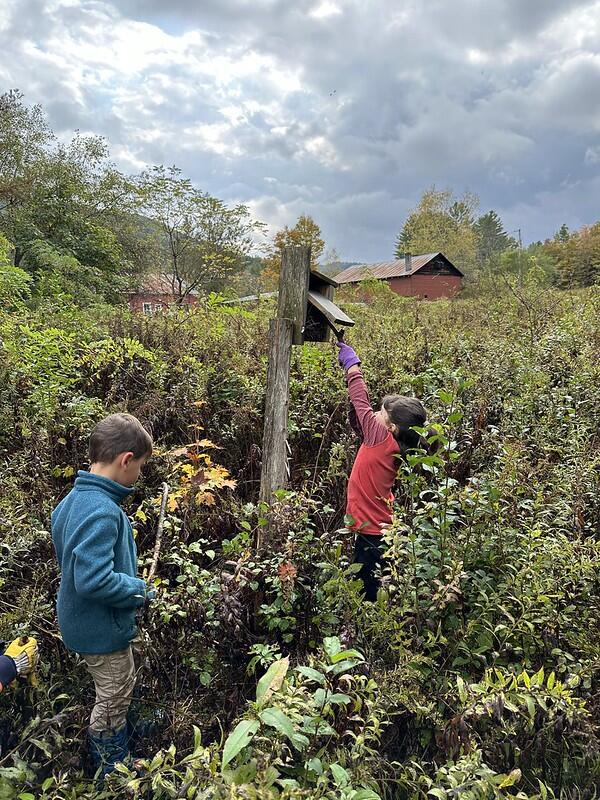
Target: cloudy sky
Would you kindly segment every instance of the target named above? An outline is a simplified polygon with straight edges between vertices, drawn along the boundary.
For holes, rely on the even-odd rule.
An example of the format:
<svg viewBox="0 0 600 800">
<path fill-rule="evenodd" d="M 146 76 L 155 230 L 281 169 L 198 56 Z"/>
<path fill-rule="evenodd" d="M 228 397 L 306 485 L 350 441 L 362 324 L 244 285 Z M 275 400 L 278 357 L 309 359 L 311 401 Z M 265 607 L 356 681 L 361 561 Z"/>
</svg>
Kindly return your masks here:
<svg viewBox="0 0 600 800">
<path fill-rule="evenodd" d="M 378 261 L 392 256 L 395 238 L 407 214 L 427 186 L 473 191 L 481 197 L 481 210 L 497 209 L 509 230 L 521 227 L 525 242 L 551 235 L 564 220 L 573 228 L 600 218 L 600 0 L 246 0 L 0 0 L 0 83 L 3 89 L 20 88 L 29 102 L 43 103 L 55 131 L 65 137 L 76 128 L 108 136 L 114 160 L 130 173 L 152 163 L 176 164 L 201 188 L 228 201 L 245 202 L 273 231 L 308 212 L 321 224 L 327 244 L 347 260 Z"/>
</svg>

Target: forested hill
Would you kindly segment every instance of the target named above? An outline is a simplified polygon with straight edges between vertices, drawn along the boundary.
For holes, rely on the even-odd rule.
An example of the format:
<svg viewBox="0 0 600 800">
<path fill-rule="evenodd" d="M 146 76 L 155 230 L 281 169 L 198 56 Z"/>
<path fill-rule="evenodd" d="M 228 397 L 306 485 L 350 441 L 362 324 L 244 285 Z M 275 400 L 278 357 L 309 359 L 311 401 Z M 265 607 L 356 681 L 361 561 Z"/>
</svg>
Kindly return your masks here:
<svg viewBox="0 0 600 800">
<path fill-rule="evenodd" d="M 100 302 L 123 303 L 125 290 L 140 285 L 148 275 L 162 275 L 176 286 L 203 296 L 218 293 L 233 297 L 276 289 L 283 246 L 310 245 L 312 265 L 332 275 L 355 262 L 343 260 L 323 233 L 318 221 L 304 213 L 278 231 L 269 231 L 263 221 L 253 218 L 248 205 L 227 203 L 194 184 L 175 166 L 151 165 L 137 174 L 125 175 L 111 160 L 109 143 L 101 137 L 76 133 L 69 141 L 56 139 L 41 106 L 29 106 L 21 93 L 13 91 L 0 96 L 0 250 L 7 255 L 0 260 L 0 297 L 30 297 L 33 304 L 59 298 L 86 308 Z M 590 286 L 597 282 L 600 268 L 600 222 L 572 232 L 564 225 L 544 242 L 525 244 L 506 231 L 502 219 L 493 209 L 482 214 L 477 196 L 469 192 L 459 195 L 433 187 L 425 190 L 417 205 L 399 222 L 397 241 L 382 241 L 378 262 L 411 253 L 443 252 L 466 276 L 468 286 L 476 290 L 488 282 L 505 286 L 530 274 L 541 285 L 571 288 Z"/>
</svg>

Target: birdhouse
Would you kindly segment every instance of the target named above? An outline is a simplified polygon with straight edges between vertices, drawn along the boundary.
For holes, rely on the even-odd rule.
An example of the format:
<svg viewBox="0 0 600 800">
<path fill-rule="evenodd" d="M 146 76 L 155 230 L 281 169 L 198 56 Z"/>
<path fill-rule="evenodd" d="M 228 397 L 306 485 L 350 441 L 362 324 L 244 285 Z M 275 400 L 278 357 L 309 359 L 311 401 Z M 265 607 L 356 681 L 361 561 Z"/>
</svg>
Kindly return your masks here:
<svg viewBox="0 0 600 800">
<path fill-rule="evenodd" d="M 354 321 L 341 310 L 333 301 L 335 289 L 339 286 L 336 281 L 329 277 L 313 270 L 310 274 L 307 301 L 307 308 L 303 333 L 304 342 L 325 342 L 329 341 L 331 331 L 335 331 L 336 337 L 341 338 L 343 334 L 343 327 L 354 326 Z"/>
</svg>

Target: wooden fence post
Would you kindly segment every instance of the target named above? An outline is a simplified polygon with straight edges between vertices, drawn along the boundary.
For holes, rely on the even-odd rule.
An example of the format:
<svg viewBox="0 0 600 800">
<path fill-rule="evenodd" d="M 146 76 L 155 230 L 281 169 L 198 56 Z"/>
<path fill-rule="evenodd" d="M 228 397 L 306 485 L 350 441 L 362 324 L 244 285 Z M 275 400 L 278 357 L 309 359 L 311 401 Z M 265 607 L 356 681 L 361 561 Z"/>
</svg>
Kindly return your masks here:
<svg viewBox="0 0 600 800">
<path fill-rule="evenodd" d="M 265 406 L 260 495 L 260 500 L 268 503 L 272 502 L 273 492 L 285 486 L 288 478 L 287 467 L 287 438 L 291 352 L 292 344 L 302 344 L 310 274 L 310 247 L 287 247 L 283 252 L 280 279 L 277 317 L 270 322 L 269 345 L 269 357 Z"/>
</svg>

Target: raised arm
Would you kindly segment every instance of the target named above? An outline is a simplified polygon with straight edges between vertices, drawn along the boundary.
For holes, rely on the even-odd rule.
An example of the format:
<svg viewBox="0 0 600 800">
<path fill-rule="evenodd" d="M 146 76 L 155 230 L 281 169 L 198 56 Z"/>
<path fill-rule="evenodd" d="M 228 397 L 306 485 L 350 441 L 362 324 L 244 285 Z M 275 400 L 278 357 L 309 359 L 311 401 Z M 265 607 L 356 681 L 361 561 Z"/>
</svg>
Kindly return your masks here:
<svg viewBox="0 0 600 800">
<path fill-rule="evenodd" d="M 358 424 L 362 430 L 364 444 L 371 446 L 379 444 L 386 440 L 389 433 L 385 426 L 380 423 L 372 409 L 366 385 L 359 367 L 360 360 L 353 349 L 344 343 L 337 343 L 340 348 L 339 360 L 340 364 L 346 371 L 347 382 L 350 400 L 355 411 Z"/>
</svg>

